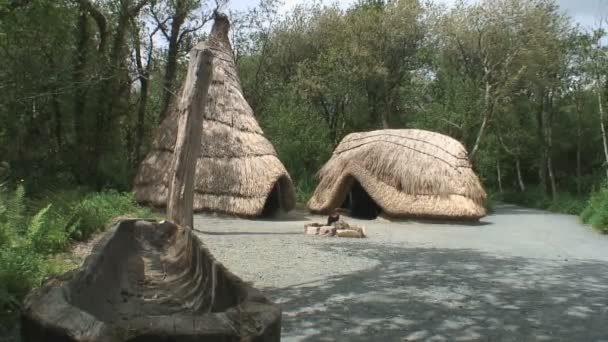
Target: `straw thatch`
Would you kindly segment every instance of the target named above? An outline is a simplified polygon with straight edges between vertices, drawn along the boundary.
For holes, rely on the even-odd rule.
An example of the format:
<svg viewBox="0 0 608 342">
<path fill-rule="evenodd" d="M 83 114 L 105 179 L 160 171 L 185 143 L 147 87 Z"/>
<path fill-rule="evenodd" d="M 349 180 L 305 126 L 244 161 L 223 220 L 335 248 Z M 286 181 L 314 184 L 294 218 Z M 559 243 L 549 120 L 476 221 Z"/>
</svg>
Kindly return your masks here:
<svg viewBox="0 0 608 342">
<path fill-rule="evenodd" d="M 484 205 L 486 194 L 471 166 L 466 150 L 459 142 L 445 135 L 427 131 L 413 129 L 383 130 L 350 134 L 343 139 L 334 152 L 332 157 L 322 168 L 319 173 L 320 183 L 307 205 L 312 212 L 326 214 L 340 207 L 349 198 L 355 185 L 360 185 L 373 201 L 385 215 L 395 217 L 407 217 L 457 219 L 478 219 L 486 214 Z"/>
<path fill-rule="evenodd" d="M 208 41 L 199 43 L 190 54 L 195 57 L 202 55 L 196 52 L 208 47 L 213 55 L 213 74 L 204 115 L 201 154 L 197 162 L 194 201 L 194 210 L 226 213 L 243 216 L 258 216 L 279 207 L 287 211 L 295 206 L 295 192 L 289 175 L 277 157 L 276 151 L 264 135 L 243 95 L 234 60 L 233 52 L 228 37 L 230 24 L 226 16 L 218 14 Z M 169 181 L 176 140 L 178 120 L 181 106 L 174 104 L 170 114 L 162 123 L 153 142 L 152 149 L 141 164 L 135 179 L 134 191 L 139 202 L 161 207 L 166 206 Z M 197 72 L 197 62 L 191 60 L 182 92 L 182 99 L 190 97 Z"/>
</svg>

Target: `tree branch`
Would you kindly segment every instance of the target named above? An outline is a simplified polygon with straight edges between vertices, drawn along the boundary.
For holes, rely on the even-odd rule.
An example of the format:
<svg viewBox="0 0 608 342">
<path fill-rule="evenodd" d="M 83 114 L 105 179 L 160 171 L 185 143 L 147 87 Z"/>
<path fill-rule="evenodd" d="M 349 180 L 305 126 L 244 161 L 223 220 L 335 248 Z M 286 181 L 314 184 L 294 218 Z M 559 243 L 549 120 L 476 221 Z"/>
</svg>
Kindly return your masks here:
<svg viewBox="0 0 608 342">
<path fill-rule="evenodd" d="M 204 17 L 200 25 L 190 28 L 184 29 L 179 36 L 177 41 L 179 46 L 180 45 L 181 45 L 183 39 L 186 35 L 194 32 L 199 30 L 206 24 L 211 20 L 213 19 L 213 14 L 209 15 Z"/>
<path fill-rule="evenodd" d="M 105 49 L 108 34 L 107 29 L 107 20 L 105 16 L 100 9 L 95 6 L 90 0 L 75 0 L 83 9 L 89 12 L 94 19 L 98 27 L 100 35 L 100 42 L 97 50 L 101 50 Z"/>
<path fill-rule="evenodd" d="M 133 7 L 129 9 L 128 13 L 129 17 L 132 17 L 136 15 L 150 0 L 140 0 L 140 2 L 138 3 Z"/>
<path fill-rule="evenodd" d="M 153 5 L 150 9 L 150 13 L 151 13 L 159 28 L 163 35 L 165 36 L 166 40 L 170 40 L 170 36 L 165 25 L 169 18 L 165 18 L 167 19 L 161 21 L 154 9 Z"/>
</svg>

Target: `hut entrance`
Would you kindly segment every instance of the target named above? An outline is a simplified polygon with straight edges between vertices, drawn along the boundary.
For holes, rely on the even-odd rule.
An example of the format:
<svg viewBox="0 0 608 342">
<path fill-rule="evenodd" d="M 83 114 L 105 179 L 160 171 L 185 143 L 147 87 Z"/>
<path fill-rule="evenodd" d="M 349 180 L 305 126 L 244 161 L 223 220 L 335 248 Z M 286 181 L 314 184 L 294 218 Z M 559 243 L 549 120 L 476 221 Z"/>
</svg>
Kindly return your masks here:
<svg viewBox="0 0 608 342">
<path fill-rule="evenodd" d="M 380 206 L 376 203 L 360 184 L 356 179 L 355 179 L 345 200 L 341 207 L 342 208 L 347 209 L 352 217 L 363 219 L 375 219 L 380 214 L 381 210 Z"/>
<path fill-rule="evenodd" d="M 276 182 L 273 187 L 273 188 L 267 197 L 262 211 L 260 217 L 270 217 L 276 214 L 279 209 L 281 208 L 280 203 L 280 187 L 278 182 Z"/>
</svg>

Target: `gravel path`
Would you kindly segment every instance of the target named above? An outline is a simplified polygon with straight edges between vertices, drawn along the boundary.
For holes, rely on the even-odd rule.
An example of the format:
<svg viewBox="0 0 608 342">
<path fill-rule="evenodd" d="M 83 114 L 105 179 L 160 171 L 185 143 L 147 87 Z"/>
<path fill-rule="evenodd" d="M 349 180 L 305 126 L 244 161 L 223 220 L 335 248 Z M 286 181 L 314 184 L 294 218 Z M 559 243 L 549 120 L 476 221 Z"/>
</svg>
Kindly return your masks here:
<svg viewBox="0 0 608 342">
<path fill-rule="evenodd" d="M 556 214 L 504 205 L 497 208 L 496 213 L 473 225 L 405 221 L 391 222 L 381 218 L 373 221 L 347 220 L 367 227 L 370 237 L 366 239 L 346 239 L 305 236 L 302 232 L 305 222 L 325 220 L 302 212 L 294 212 L 272 220 L 245 220 L 198 215 L 194 218 L 200 236 L 217 258 L 245 280 L 264 290 L 272 299 L 283 306 L 283 341 L 608 341 L 608 238 L 578 223 L 576 217 Z"/>
</svg>

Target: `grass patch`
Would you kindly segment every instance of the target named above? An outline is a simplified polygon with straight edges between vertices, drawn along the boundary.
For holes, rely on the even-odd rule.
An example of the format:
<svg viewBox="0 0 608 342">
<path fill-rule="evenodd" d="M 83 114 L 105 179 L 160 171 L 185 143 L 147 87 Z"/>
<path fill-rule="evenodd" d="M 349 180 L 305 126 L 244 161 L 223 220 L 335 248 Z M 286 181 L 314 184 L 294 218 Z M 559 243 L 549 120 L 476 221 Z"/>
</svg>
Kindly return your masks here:
<svg viewBox="0 0 608 342">
<path fill-rule="evenodd" d="M 104 230 L 112 218 L 127 215 L 147 218 L 155 216 L 149 210 L 138 206 L 132 194 L 112 191 L 95 193 L 88 193 L 76 190 L 51 193 L 32 201 L 26 198 L 23 185 L 20 185 L 10 192 L 5 186 L 0 186 L 0 324 L 10 324 L 18 315 L 23 297 L 31 290 L 39 286 L 50 276 L 63 272 L 74 266 L 53 257 L 59 253 L 67 251 L 73 242 L 85 240 L 95 233 Z"/>
</svg>

